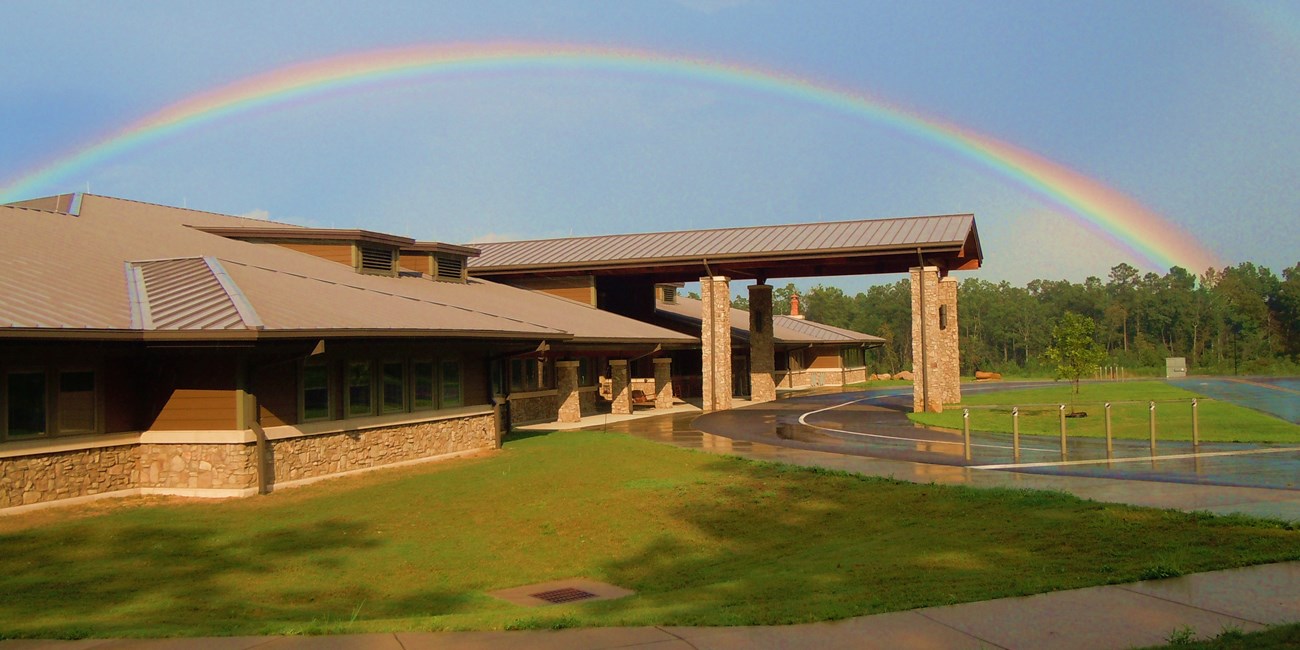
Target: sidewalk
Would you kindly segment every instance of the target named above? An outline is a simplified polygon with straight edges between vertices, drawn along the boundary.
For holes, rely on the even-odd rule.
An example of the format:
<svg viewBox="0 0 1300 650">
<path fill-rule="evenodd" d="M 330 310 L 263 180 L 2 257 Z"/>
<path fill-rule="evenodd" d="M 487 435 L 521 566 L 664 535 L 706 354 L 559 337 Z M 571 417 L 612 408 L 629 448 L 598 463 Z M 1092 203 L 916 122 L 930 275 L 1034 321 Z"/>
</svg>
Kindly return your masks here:
<svg viewBox="0 0 1300 650">
<path fill-rule="evenodd" d="M 1171 633 L 1188 625 L 1202 637 L 1212 637 L 1229 628 L 1250 632 L 1272 625 L 1300 621 L 1300 561 L 1190 575 L 1178 578 L 1090 588 L 861 617 L 836 622 L 764 627 L 657 627 L 581 629 L 554 631 L 405 633 L 301 637 L 242 637 L 144 640 L 0 641 L 0 650 L 144 649 L 149 650 L 299 650 L 474 650 L 512 647 L 569 650 L 632 648 L 651 650 L 717 650 L 807 648 L 832 649 L 1118 649 L 1165 643 Z"/>
</svg>

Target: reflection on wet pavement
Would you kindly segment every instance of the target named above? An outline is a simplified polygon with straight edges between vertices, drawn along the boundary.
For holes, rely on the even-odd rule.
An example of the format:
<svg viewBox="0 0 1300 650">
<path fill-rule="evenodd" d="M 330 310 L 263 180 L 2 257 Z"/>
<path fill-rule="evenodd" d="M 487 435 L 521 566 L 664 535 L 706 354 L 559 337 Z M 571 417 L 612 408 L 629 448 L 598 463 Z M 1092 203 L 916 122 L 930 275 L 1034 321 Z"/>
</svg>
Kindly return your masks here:
<svg viewBox="0 0 1300 650">
<path fill-rule="evenodd" d="M 600 427 L 675 446 L 754 459 L 828 468 L 909 481 L 1060 490 L 1099 500 L 1212 512 L 1233 512 L 1300 520 L 1300 448 L 1222 443 L 1200 445 L 1201 455 L 1192 456 L 1190 443 L 1160 441 L 1156 459 L 1152 459 L 1146 441 L 1115 440 L 1115 460 L 1107 463 L 1103 439 L 1070 438 L 1067 451 L 1071 464 L 1061 464 L 1059 438 L 1022 435 L 1022 466 L 1012 469 L 997 466 L 1012 462 L 1010 435 L 973 433 L 973 462 L 966 467 L 960 434 L 914 426 L 902 410 L 905 401 L 894 392 L 867 391 L 807 396 L 703 415 L 696 412 L 645 418 Z"/>
</svg>

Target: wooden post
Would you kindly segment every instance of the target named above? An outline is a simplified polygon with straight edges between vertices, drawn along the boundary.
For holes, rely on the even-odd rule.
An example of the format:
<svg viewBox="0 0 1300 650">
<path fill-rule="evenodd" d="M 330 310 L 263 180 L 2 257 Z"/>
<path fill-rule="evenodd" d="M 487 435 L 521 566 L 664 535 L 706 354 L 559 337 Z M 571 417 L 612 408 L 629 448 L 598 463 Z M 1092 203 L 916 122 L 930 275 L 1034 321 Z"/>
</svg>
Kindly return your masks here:
<svg viewBox="0 0 1300 650">
<path fill-rule="evenodd" d="M 1013 407 L 1011 412 L 1012 418 L 1013 453 L 1013 462 L 1018 464 L 1020 461 L 1020 440 L 1018 419 L 1019 415 L 1018 411 L 1018 407 Z"/>
<path fill-rule="evenodd" d="M 1059 413 L 1060 439 L 1061 455 L 1062 461 L 1068 460 L 1067 445 L 1067 438 L 1065 412 L 1065 405 L 1060 403 L 1058 411 Z"/>
<path fill-rule="evenodd" d="M 1110 460 L 1113 458 L 1113 439 L 1112 432 L 1111 409 L 1111 403 L 1106 402 L 1104 406 L 1105 416 L 1105 434 L 1107 459 Z"/>
<path fill-rule="evenodd" d="M 963 437 L 964 457 L 967 462 L 972 461 L 971 440 L 969 417 L 969 408 L 963 408 Z"/>
<path fill-rule="evenodd" d="M 1156 439 L 1156 406 L 1154 401 L 1149 401 L 1149 424 L 1150 446 L 1150 452 L 1153 457 L 1156 455 L 1157 446 Z"/>
</svg>

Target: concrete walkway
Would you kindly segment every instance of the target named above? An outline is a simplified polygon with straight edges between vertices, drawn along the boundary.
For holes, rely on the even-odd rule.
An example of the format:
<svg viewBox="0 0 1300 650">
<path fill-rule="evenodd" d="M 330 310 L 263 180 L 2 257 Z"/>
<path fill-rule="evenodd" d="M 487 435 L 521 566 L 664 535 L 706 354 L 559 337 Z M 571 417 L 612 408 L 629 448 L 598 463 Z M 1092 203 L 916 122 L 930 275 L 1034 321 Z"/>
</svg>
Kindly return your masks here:
<svg viewBox="0 0 1300 650">
<path fill-rule="evenodd" d="M 151 650 L 287 650 L 404 650 L 524 648 L 579 650 L 642 648 L 649 650 L 717 650 L 807 648 L 832 649 L 1118 649 L 1166 643 L 1171 634 L 1189 625 L 1201 637 L 1212 637 L 1230 628 L 1248 632 L 1300 619 L 1300 561 L 1199 574 L 1178 578 L 1090 588 L 853 618 L 837 622 L 765 627 L 656 627 L 583 629 L 552 631 L 396 633 L 310 637 L 237 637 L 151 640 L 0 641 L 0 650 L 146 649 Z"/>
</svg>

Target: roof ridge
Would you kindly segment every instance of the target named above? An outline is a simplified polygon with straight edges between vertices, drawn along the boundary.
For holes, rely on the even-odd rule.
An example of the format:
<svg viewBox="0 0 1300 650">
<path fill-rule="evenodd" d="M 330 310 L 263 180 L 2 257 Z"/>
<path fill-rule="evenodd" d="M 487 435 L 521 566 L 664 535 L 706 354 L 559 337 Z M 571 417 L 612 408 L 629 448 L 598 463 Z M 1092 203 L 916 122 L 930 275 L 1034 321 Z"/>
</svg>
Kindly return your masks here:
<svg viewBox="0 0 1300 650">
<path fill-rule="evenodd" d="M 825 221 L 732 227 L 653 231 L 647 232 L 529 239 L 491 242 L 469 243 L 464 245 L 475 247 L 573 240 L 608 239 L 612 238 L 677 234 L 690 234 L 695 235 L 703 233 L 736 231 L 745 230 L 791 228 L 823 225 L 832 226 L 852 223 L 873 222 L 881 222 L 922 219 L 934 219 L 960 217 L 973 217 L 974 213 L 954 213 L 937 215 L 922 215 Z"/>
<path fill-rule="evenodd" d="M 298 228 L 305 227 L 301 225 L 265 219 L 261 219 L 206 210 L 202 210 L 159 203 L 98 194 L 81 193 L 85 196 L 127 203 L 178 210 L 200 214 L 216 216 L 225 218 L 246 220 L 264 224 L 272 224 Z"/>
<path fill-rule="evenodd" d="M 125 263 L 131 312 L 131 328 L 143 330 L 176 329 L 180 330 L 227 329 L 221 323 L 231 323 L 231 310 L 244 329 L 259 330 L 264 328 L 262 321 L 239 287 L 215 258 L 207 256 L 183 256 L 170 258 L 147 260 L 130 260 Z M 174 277 L 147 277 L 146 269 L 176 262 L 188 262 L 192 263 L 172 270 L 171 274 L 182 273 L 191 276 L 181 293 L 170 291 L 166 283 Z M 190 318 L 197 314 L 204 318 L 196 328 L 192 321 L 176 322 L 180 317 Z M 156 317 L 166 321 L 160 329 Z M 203 275 L 202 284 L 195 281 L 198 275 Z M 157 283 L 151 292 L 150 283 Z"/>
</svg>

